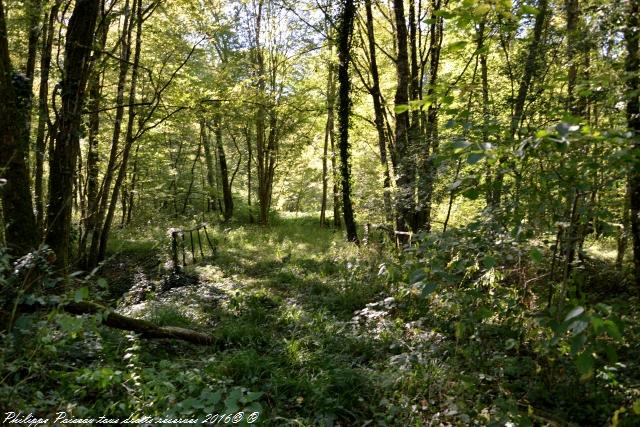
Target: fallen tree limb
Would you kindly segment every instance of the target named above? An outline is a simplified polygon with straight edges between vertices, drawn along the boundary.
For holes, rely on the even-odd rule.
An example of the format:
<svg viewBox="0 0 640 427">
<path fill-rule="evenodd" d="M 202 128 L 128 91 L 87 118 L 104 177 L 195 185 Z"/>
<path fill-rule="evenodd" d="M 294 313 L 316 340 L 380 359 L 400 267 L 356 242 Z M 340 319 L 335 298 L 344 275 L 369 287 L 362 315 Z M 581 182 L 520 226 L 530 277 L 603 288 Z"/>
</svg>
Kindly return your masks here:
<svg viewBox="0 0 640 427">
<path fill-rule="evenodd" d="M 69 303 L 64 306 L 64 310 L 72 314 L 93 314 L 104 313 L 102 323 L 107 326 L 118 329 L 131 331 L 139 333 L 146 338 L 169 338 L 178 339 L 201 345 L 210 345 L 214 343 L 214 337 L 188 329 L 177 327 L 167 326 L 161 327 L 145 320 L 132 318 L 118 314 L 106 307 L 92 302 L 83 301 Z"/>
</svg>

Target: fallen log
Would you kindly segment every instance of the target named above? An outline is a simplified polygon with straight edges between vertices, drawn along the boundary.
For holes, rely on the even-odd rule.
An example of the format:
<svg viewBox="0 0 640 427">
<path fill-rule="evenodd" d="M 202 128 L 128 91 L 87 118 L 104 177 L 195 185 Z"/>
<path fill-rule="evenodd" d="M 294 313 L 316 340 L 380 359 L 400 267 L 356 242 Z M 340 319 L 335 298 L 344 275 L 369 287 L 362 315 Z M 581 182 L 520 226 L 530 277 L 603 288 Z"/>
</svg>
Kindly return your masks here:
<svg viewBox="0 0 640 427">
<path fill-rule="evenodd" d="M 72 314 L 78 315 L 103 313 L 102 323 L 107 326 L 118 329 L 131 331 L 139 333 L 145 338 L 169 338 L 182 340 L 196 344 L 203 345 L 211 345 L 215 342 L 213 337 L 205 334 L 188 329 L 179 327 L 167 326 L 160 327 L 146 320 L 137 319 L 121 315 L 104 306 L 92 302 L 84 301 L 80 302 L 74 302 L 64 305 L 64 310 Z"/>
</svg>

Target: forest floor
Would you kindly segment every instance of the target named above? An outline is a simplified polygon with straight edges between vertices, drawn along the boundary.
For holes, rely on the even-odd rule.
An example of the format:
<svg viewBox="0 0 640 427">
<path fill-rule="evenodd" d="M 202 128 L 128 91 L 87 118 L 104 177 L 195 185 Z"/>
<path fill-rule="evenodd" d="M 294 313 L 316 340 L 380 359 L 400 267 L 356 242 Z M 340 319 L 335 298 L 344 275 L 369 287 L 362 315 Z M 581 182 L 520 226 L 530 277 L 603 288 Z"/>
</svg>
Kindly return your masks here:
<svg viewBox="0 0 640 427">
<path fill-rule="evenodd" d="M 163 229 L 121 232 L 111 245 L 112 256 L 102 273 L 105 290 L 93 292 L 124 315 L 152 320 L 155 324 L 191 328 L 214 336 L 215 346 L 198 346 L 175 340 L 151 340 L 101 327 L 60 344 L 47 368 L 49 390 L 35 397 L 18 392 L 10 397 L 22 408 L 39 411 L 65 408 L 64 401 L 78 402 L 65 409 L 79 416 L 98 413 L 123 418 L 133 415 L 207 419 L 208 414 L 259 413 L 259 425 L 345 426 L 380 425 L 398 426 L 457 425 L 606 425 L 618 409 L 639 398 L 638 345 L 625 347 L 610 374 L 614 379 L 599 376 L 588 381 L 578 381 L 571 363 L 540 355 L 533 336 L 540 335 L 532 318 L 516 310 L 498 287 L 485 306 L 469 303 L 467 290 L 416 298 L 386 277 L 398 258 L 374 244 L 359 249 L 343 241 L 341 233 L 319 228 L 308 219 L 289 219 L 268 228 L 246 225 L 212 231 L 217 243 L 217 252 L 187 266 L 180 278 L 168 279 L 169 241 Z M 638 308 L 633 299 L 608 299 L 623 315 L 635 320 L 634 329 L 625 331 L 633 343 L 638 335 Z"/>
</svg>

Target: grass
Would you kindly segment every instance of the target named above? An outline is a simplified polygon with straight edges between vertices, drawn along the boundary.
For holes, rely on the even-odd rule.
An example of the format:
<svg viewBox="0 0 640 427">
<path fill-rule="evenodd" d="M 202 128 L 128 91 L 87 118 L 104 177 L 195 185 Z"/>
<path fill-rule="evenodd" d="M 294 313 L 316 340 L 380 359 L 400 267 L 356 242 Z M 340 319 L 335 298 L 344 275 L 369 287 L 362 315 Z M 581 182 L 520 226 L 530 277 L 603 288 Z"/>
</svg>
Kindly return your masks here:
<svg viewBox="0 0 640 427">
<path fill-rule="evenodd" d="M 637 324 L 628 331 L 627 348 L 620 353 L 621 362 L 631 367 L 616 374 L 617 387 L 603 377 L 580 383 L 571 361 L 541 350 L 547 341 L 542 329 L 519 309 L 516 289 L 496 284 L 489 295 L 473 287 L 440 287 L 431 298 L 418 298 L 380 273 L 382 263 L 389 269 L 407 270 L 407 260 L 373 246 L 358 248 L 343 241 L 342 233 L 318 227 L 315 218 L 281 218 L 270 229 L 254 225 L 212 228 L 211 236 L 218 241 L 218 254 L 184 268 L 186 274 L 198 279 L 166 292 L 156 292 L 145 315 L 159 325 L 187 327 L 215 335 L 216 347 L 200 347 L 180 342 L 146 340 L 100 328 L 96 339 L 103 351 L 84 361 L 82 370 L 61 364 L 53 353 L 40 379 L 61 393 L 48 396 L 49 402 L 77 401 L 74 414 L 93 413 L 124 417 L 130 413 L 203 417 L 208 413 L 250 408 L 261 411 L 261 425 L 383 425 L 400 426 L 489 424 L 498 425 L 605 425 L 616 410 L 634 401 L 638 389 L 628 386 L 638 380 L 631 372 L 637 355 Z M 169 259 L 166 232 L 157 228 L 130 233 L 123 231 L 111 243 L 121 263 L 136 263 L 150 255 L 164 262 Z M 86 353 L 86 336 L 64 345 L 69 355 Z M 36 410 L 43 405 L 24 392 L 17 409 Z M 632 300 L 614 302 L 623 315 L 637 320 Z M 149 280 L 159 284 L 163 267 L 146 270 Z M 114 276 L 131 274 L 136 269 L 132 266 L 113 271 Z"/>
</svg>

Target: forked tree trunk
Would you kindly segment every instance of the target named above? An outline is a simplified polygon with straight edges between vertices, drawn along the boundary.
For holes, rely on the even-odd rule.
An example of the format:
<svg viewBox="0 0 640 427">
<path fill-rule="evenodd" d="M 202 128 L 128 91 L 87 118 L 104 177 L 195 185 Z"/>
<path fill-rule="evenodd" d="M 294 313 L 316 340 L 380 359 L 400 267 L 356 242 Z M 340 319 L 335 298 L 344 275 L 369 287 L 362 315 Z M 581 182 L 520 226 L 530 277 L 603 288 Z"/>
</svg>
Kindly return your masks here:
<svg viewBox="0 0 640 427">
<path fill-rule="evenodd" d="M 79 140 L 82 108 L 84 103 L 85 89 L 88 77 L 90 57 L 94 39 L 94 31 L 99 9 L 99 0 L 77 0 L 68 25 L 65 48 L 64 72 L 61 90 L 62 98 L 60 115 L 56 124 L 53 153 L 49 163 L 49 206 L 47 216 L 47 231 L 46 242 L 55 253 L 57 258 L 56 264 L 65 272 L 69 264 L 72 203 L 76 161 L 79 151 Z"/>
<path fill-rule="evenodd" d="M 42 236 L 45 224 L 44 193 L 43 177 L 44 173 L 44 163 L 46 147 L 46 129 L 49 125 L 48 99 L 49 93 L 49 74 L 51 66 L 51 59 L 56 20 L 62 0 L 56 0 L 51 7 L 48 17 L 46 25 L 43 26 L 42 37 L 42 48 L 40 62 L 40 81 L 38 101 L 38 122 L 35 145 L 35 159 L 34 184 L 36 219 L 38 234 Z"/>
</svg>

